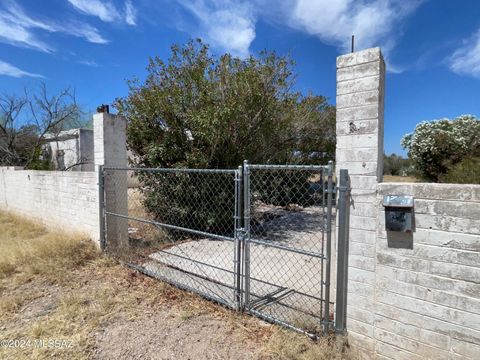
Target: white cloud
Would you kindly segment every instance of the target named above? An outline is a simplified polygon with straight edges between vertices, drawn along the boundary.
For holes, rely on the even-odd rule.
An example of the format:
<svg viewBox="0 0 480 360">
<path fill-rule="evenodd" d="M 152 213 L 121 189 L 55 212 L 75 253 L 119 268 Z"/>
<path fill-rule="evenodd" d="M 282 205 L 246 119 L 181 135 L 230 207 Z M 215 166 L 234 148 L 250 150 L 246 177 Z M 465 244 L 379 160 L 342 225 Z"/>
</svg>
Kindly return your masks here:
<svg viewBox="0 0 480 360">
<path fill-rule="evenodd" d="M 122 19 L 119 13 L 113 4 L 107 1 L 95 0 L 68 0 L 68 2 L 78 10 L 88 15 L 96 16 L 105 22 L 111 22 L 116 21 Z"/>
<path fill-rule="evenodd" d="M 47 44 L 38 39 L 31 29 L 36 28 L 51 32 L 54 31 L 52 25 L 38 20 L 35 20 L 26 15 L 22 9 L 14 3 L 11 2 L 7 4 L 5 11 L 0 9 L 0 41 L 14 45 L 32 48 L 45 52 L 51 52 L 52 50 Z"/>
<path fill-rule="evenodd" d="M 256 17 L 251 3 L 244 1 L 213 1 L 207 2 L 203 0 L 190 1 L 180 0 L 180 4 L 199 20 L 199 27 L 196 31 L 210 43 L 214 46 L 220 48 L 240 57 L 246 57 L 249 53 L 249 47 L 255 37 L 255 27 Z"/>
<path fill-rule="evenodd" d="M 93 60 L 81 60 L 79 61 L 78 62 L 78 63 L 86 66 L 95 67 L 99 67 L 99 64 L 97 63 Z"/>
<path fill-rule="evenodd" d="M 1 60 L 0 61 L 0 75 L 10 76 L 19 78 L 20 77 L 28 76 L 30 77 L 45 78 L 42 75 L 28 72 L 20 69 L 8 63 Z"/>
<path fill-rule="evenodd" d="M 480 79 L 480 28 L 474 36 L 473 36 L 460 47 L 450 56 L 448 60 L 450 67 L 450 69 L 456 73 L 461 74 L 472 76 Z"/>
<path fill-rule="evenodd" d="M 97 0 L 68 0 L 69 3 L 79 11 L 90 16 L 95 16 L 105 22 L 120 22 L 124 21 L 127 25 L 135 26 L 137 18 L 137 9 L 133 5 L 131 0 L 125 0 L 124 4 L 125 12 L 121 13 L 111 1 Z"/>
<path fill-rule="evenodd" d="M 105 44 L 110 42 L 102 36 L 95 27 L 88 24 L 76 22 L 73 22 L 68 24 L 63 27 L 62 31 L 73 36 L 84 38 L 88 41 L 92 43 L 101 44 Z"/>
<path fill-rule="evenodd" d="M 343 51 L 350 51 L 351 35 L 355 35 L 355 48 L 359 50 L 374 46 L 382 46 L 385 52 L 393 48 L 399 23 L 409 15 L 421 4 L 421 0 L 408 1 L 396 0 L 318 0 L 314 1 L 308 0 L 291 0 L 288 6 L 283 8 L 291 15 L 287 15 L 288 23 L 291 27 L 305 31 L 310 34 L 318 36 L 323 41 L 337 46 Z"/>
<path fill-rule="evenodd" d="M 35 19 L 26 14 L 22 8 L 14 2 L 8 1 L 0 11 L 0 41 L 13 45 L 31 48 L 45 52 L 53 52 L 53 48 L 39 39 L 36 30 L 41 30 L 52 33 L 64 33 L 83 38 L 90 42 L 95 43 L 103 44 L 108 42 L 98 31 L 95 27 L 85 23 L 66 21 L 61 24 L 43 20 Z"/>
<path fill-rule="evenodd" d="M 125 1 L 125 22 L 129 25 L 135 26 L 136 25 L 137 17 L 137 11 L 130 0 L 126 0 L 128 1 Z"/>
<path fill-rule="evenodd" d="M 290 0 L 281 2 L 270 0 L 196 0 L 192 1 L 182 0 L 177 0 L 182 6 L 190 11 L 199 21 L 199 27 L 195 31 L 213 45 L 243 57 L 248 55 L 250 46 L 255 37 L 257 19 L 260 18 L 317 36 L 323 42 L 334 45 L 345 52 L 350 50 L 351 35 L 355 35 L 356 50 L 374 46 L 381 46 L 384 53 L 388 53 L 394 46 L 399 30 L 399 24 L 419 6 L 424 0 Z M 392 68 L 396 72 L 401 71 L 398 67 Z"/>
</svg>

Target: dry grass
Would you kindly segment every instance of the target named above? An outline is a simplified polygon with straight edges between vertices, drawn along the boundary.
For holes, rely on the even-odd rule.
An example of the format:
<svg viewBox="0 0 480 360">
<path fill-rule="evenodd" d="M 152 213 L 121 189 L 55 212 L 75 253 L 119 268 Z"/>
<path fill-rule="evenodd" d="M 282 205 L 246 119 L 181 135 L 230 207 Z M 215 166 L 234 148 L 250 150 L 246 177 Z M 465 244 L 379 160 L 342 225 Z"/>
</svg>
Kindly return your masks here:
<svg viewBox="0 0 480 360">
<path fill-rule="evenodd" d="M 305 337 L 262 322 L 252 317 L 230 311 L 192 294 L 184 292 L 162 282 L 151 279 L 123 267 L 113 260 L 98 253 L 94 245 L 82 236 L 69 236 L 59 232 L 49 232 L 39 225 L 18 217 L 0 212 L 0 331 L 2 339 L 61 339 L 73 342 L 73 348 L 56 349 L 38 348 L 6 349 L 0 348 L 0 359 L 82 359 L 94 357 L 96 349 L 98 336 L 104 328 L 121 321 L 136 321 L 141 323 L 154 315 L 163 313 L 176 320 L 174 327 L 198 323 L 202 318 L 216 319 L 236 330 L 239 343 L 258 350 L 254 358 L 265 359 L 347 359 L 352 354 L 342 352 L 334 342 L 326 340 L 314 342 Z M 232 335 L 211 331 L 211 337 L 219 340 L 219 346 Z M 159 328 L 147 329 L 155 334 L 166 330 Z"/>
<path fill-rule="evenodd" d="M 411 176 L 400 176 L 384 175 L 383 178 L 383 182 L 400 182 L 411 183 L 420 182 L 420 180 L 415 177 Z"/>
<path fill-rule="evenodd" d="M 328 337 L 322 338 L 316 341 L 313 341 L 303 335 L 282 329 L 277 329 L 270 338 L 266 346 L 265 351 L 271 359 L 292 360 L 345 360 L 355 358 L 352 351 L 346 346 L 343 338 Z"/>
<path fill-rule="evenodd" d="M 48 232 L 40 225 L 10 214 L 0 212 L 0 242 L 2 251 L 0 253 L 0 279 L 14 274 L 21 275 L 16 278 L 26 283 L 33 275 L 40 275 L 52 282 L 68 281 L 69 270 L 76 268 L 97 257 L 98 252 L 94 245 L 88 238 L 80 236 L 67 236 L 60 232 Z"/>
</svg>

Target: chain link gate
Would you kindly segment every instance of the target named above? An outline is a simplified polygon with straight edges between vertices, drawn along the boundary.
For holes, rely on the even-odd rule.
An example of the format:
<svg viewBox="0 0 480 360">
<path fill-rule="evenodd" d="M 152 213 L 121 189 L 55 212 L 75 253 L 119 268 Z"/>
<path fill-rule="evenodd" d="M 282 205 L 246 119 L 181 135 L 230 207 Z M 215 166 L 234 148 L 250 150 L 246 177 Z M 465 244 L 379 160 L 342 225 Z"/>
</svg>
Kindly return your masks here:
<svg viewBox="0 0 480 360">
<path fill-rule="evenodd" d="M 247 162 L 235 170 L 192 169 L 103 168 L 104 193 L 103 208 L 107 251 L 115 253 L 130 266 L 141 272 L 225 305 L 236 310 L 244 310 L 251 314 L 313 336 L 332 330 L 334 308 L 331 295 L 332 231 L 334 220 L 335 185 L 333 181 L 333 163 L 326 166 L 279 165 L 251 165 Z M 120 234 L 129 234 L 122 240 Z"/>
<path fill-rule="evenodd" d="M 244 168 L 244 228 L 245 232 L 244 261 L 244 306 L 248 312 L 269 321 L 312 335 L 327 332 L 330 328 L 333 307 L 330 302 L 331 245 L 333 214 L 333 163 L 325 166 L 279 165 L 250 165 L 245 161 Z"/>
</svg>

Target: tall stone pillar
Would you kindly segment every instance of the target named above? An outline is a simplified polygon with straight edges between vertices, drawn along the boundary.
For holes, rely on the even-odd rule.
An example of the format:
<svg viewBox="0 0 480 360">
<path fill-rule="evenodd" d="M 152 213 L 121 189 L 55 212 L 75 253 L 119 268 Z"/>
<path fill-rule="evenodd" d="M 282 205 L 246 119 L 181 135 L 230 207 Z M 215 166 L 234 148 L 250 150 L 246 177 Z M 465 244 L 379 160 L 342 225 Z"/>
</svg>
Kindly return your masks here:
<svg viewBox="0 0 480 360">
<path fill-rule="evenodd" d="M 103 166 L 104 170 L 103 188 L 104 202 L 104 210 L 107 214 L 105 218 L 104 231 L 104 237 L 107 248 L 112 249 L 123 248 L 128 245 L 128 220 L 112 214 L 128 216 L 128 200 L 127 171 L 123 170 L 112 170 L 109 168 L 127 168 L 126 131 L 126 119 L 121 116 L 104 113 L 98 113 L 93 116 L 94 134 L 94 161 L 97 169 Z"/>
<path fill-rule="evenodd" d="M 348 169 L 351 187 L 349 260 L 348 271 L 347 320 L 348 337 L 351 344 L 366 357 L 372 356 L 375 347 L 374 336 L 375 264 L 375 246 L 377 223 L 376 198 L 377 184 L 382 181 L 383 165 L 384 94 L 385 64 L 379 48 L 372 48 L 337 57 L 337 101 L 336 131 L 337 137 L 336 160 L 337 178 L 339 169 Z"/>
</svg>

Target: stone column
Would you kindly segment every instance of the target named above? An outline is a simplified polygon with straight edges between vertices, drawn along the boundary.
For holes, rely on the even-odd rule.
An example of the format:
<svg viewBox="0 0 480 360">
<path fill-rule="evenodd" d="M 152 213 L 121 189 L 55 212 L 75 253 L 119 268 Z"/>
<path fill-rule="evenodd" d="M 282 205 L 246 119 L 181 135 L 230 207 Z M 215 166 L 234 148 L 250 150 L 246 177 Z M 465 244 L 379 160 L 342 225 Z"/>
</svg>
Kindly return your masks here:
<svg viewBox="0 0 480 360">
<path fill-rule="evenodd" d="M 337 99 L 336 132 L 337 136 L 336 159 L 337 178 L 340 169 L 348 169 L 351 185 L 350 228 L 347 310 L 347 328 L 349 341 L 365 358 L 374 354 L 374 315 L 375 285 L 375 246 L 377 223 L 376 198 L 377 184 L 382 181 L 383 167 L 383 140 L 385 64 L 379 48 L 373 48 L 337 57 Z"/>
<path fill-rule="evenodd" d="M 100 166 L 104 166 L 104 187 L 105 211 L 111 213 L 126 216 L 128 215 L 128 200 L 127 171 L 123 170 L 111 170 L 108 168 L 127 168 L 126 131 L 126 120 L 124 117 L 105 113 L 98 113 L 93 116 L 94 134 L 94 160 L 97 170 Z M 107 214 L 105 218 L 105 236 L 106 246 L 110 249 L 115 249 L 122 248 L 128 245 L 128 220 L 114 215 Z"/>
</svg>

